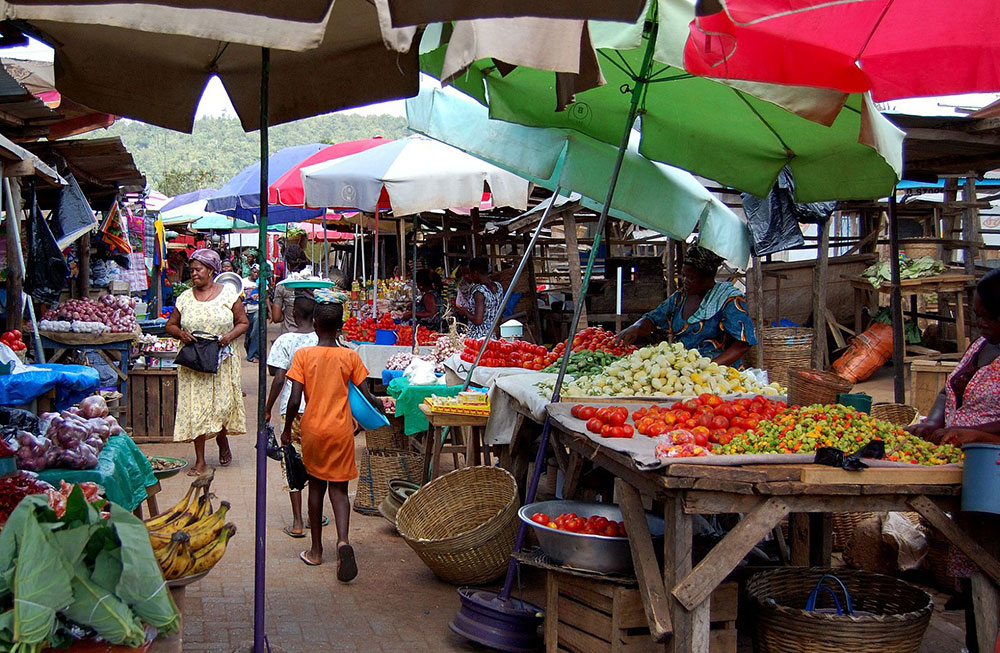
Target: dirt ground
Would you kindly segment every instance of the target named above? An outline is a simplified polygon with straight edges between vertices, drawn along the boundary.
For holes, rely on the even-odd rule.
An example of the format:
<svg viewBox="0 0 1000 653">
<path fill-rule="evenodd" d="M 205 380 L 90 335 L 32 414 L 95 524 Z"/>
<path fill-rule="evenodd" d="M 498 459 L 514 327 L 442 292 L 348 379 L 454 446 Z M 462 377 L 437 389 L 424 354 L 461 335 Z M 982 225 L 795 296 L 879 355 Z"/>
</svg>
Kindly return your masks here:
<svg viewBox="0 0 1000 653">
<path fill-rule="evenodd" d="M 282 531 L 291 521 L 287 495 L 283 490 L 277 462 L 268 462 L 267 518 L 267 635 L 271 650 L 291 653 L 325 651 L 486 651 L 450 632 L 448 625 L 460 605 L 454 586 L 438 581 L 385 520 L 352 512 L 350 537 L 357 552 L 360 575 L 354 583 L 345 586 L 337 581 L 332 557 L 321 567 L 306 567 L 297 555 L 308 546 L 306 539 L 292 539 Z M 253 639 L 254 568 L 253 561 L 255 464 L 252 434 L 231 438 L 235 458 L 231 466 L 217 469 L 213 493 L 232 504 L 231 520 L 240 529 L 221 563 L 204 579 L 188 587 L 184 608 L 184 651 L 251 651 Z M 941 611 L 947 596 L 935 595 L 936 613 L 920 651 L 927 653 L 959 652 L 964 644 L 963 613 Z M 243 378 L 249 433 L 256 433 L 256 365 L 244 363 Z M 186 476 L 180 475 L 165 481 L 158 502 L 162 510 L 178 501 L 187 488 Z M 544 605 L 544 577 L 527 569 L 522 576 L 527 599 Z M 891 376 L 881 374 L 861 388 L 880 401 L 891 400 Z M 174 455 L 194 459 L 191 445 L 142 445 L 149 455 Z M 332 523 L 324 533 L 328 555 L 334 555 L 335 535 Z M 208 448 L 210 464 L 217 462 L 217 450 L 212 442 Z M 751 651 L 749 637 L 741 637 L 740 651 Z M 358 456 L 364 448 L 363 436 L 357 442 Z"/>
</svg>

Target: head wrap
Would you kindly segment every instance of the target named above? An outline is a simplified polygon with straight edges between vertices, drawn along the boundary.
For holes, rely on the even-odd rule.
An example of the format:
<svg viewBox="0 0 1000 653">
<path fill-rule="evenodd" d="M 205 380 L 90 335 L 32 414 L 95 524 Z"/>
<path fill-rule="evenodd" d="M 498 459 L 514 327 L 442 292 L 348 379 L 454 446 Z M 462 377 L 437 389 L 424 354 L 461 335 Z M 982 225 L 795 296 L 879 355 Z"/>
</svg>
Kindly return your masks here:
<svg viewBox="0 0 1000 653">
<path fill-rule="evenodd" d="M 198 249 L 192 253 L 189 260 L 192 261 L 198 261 L 209 268 L 216 273 L 219 273 L 221 269 L 221 259 L 219 255 L 216 251 L 209 249 Z"/>
<path fill-rule="evenodd" d="M 349 300 L 349 296 L 345 293 L 330 289 L 320 288 L 313 291 L 313 299 L 319 304 L 333 304 L 337 303 L 344 304 Z"/>
<path fill-rule="evenodd" d="M 684 257 L 683 264 L 693 268 L 705 276 L 714 276 L 718 270 L 724 259 L 713 252 L 701 246 L 695 245 L 690 247 Z"/>
</svg>

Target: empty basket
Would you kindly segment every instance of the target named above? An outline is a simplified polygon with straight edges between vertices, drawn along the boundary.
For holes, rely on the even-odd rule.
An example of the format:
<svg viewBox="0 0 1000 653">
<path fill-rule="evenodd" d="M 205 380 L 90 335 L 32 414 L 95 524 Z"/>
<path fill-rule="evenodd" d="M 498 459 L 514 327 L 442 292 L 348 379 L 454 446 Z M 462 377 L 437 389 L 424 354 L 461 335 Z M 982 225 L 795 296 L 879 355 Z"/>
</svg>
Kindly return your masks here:
<svg viewBox="0 0 1000 653">
<path fill-rule="evenodd" d="M 816 404 L 836 404 L 838 394 L 850 392 L 853 384 L 845 379 L 833 373 L 810 369 L 793 369 L 788 372 L 789 377 L 788 388 L 788 405 L 806 406 Z"/>
</svg>

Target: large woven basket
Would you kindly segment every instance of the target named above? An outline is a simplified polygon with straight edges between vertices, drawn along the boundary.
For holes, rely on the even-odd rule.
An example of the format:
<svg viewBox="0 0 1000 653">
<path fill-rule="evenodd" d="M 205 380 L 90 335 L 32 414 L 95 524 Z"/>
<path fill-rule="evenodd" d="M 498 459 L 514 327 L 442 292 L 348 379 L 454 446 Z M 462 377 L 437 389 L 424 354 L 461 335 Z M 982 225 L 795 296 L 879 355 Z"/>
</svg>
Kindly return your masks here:
<svg viewBox="0 0 1000 653">
<path fill-rule="evenodd" d="M 917 653 L 933 610 L 931 595 L 916 587 L 888 576 L 844 568 L 831 569 L 813 568 L 784 568 L 757 573 L 747 584 L 747 592 L 756 616 L 755 653 Z M 809 595 L 825 573 L 833 574 L 842 581 L 850 593 L 855 615 L 838 615 L 833 612 L 834 602 L 829 592 L 820 591 L 816 603 L 818 611 L 808 612 L 805 608 Z M 842 606 L 844 600 L 838 588 L 837 594 Z"/>
<path fill-rule="evenodd" d="M 777 381 L 783 386 L 788 386 L 788 370 L 809 367 L 812 358 L 813 330 L 799 327 L 764 327 L 758 331 L 758 344 L 755 364 L 768 372 L 770 381 Z"/>
<path fill-rule="evenodd" d="M 398 511 L 396 517 L 397 529 L 407 543 L 439 579 L 454 584 L 484 584 L 499 578 L 506 571 L 513 548 L 517 525 L 518 494 L 516 481 L 512 475 L 498 467 L 476 466 L 458 469 L 435 479 L 409 497 Z"/>
<path fill-rule="evenodd" d="M 908 426 L 916 420 L 918 413 L 917 408 L 906 404 L 890 403 L 879 403 L 873 405 L 870 413 L 872 418 L 886 421 L 899 426 Z"/>
<path fill-rule="evenodd" d="M 842 551 L 861 522 L 878 513 L 872 512 L 838 512 L 832 514 L 833 540 L 833 550 Z M 922 523 L 919 513 L 913 512 L 900 513 L 918 527 Z"/>
<path fill-rule="evenodd" d="M 371 516 L 380 515 L 379 506 L 389 491 L 389 481 L 393 479 L 402 479 L 419 482 L 421 475 L 422 456 L 417 453 L 410 453 L 394 451 L 374 451 L 366 449 L 362 454 L 359 472 L 359 479 L 353 509 L 360 514 Z"/>
<path fill-rule="evenodd" d="M 836 374 L 812 369 L 789 369 L 788 374 L 788 405 L 808 406 L 814 404 L 835 404 L 839 393 L 848 393 L 853 388 L 853 384 Z"/>
<path fill-rule="evenodd" d="M 365 432 L 365 438 L 367 449 L 371 451 L 388 451 L 397 452 L 410 450 L 410 445 L 409 440 L 404 433 L 402 418 L 390 418 L 390 425 L 374 430 Z"/>
</svg>

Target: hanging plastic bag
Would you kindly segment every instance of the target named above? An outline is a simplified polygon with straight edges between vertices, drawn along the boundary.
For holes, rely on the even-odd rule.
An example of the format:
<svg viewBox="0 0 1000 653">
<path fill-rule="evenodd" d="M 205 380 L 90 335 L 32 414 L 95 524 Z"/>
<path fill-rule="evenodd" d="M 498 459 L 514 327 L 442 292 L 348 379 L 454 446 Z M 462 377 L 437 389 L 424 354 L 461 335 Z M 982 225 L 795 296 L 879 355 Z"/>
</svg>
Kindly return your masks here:
<svg viewBox="0 0 1000 653">
<path fill-rule="evenodd" d="M 46 222 L 42 219 L 35 194 L 32 194 L 27 224 L 28 234 L 28 255 L 24 279 L 24 288 L 36 301 L 49 304 L 56 303 L 69 275 L 69 268 L 52 232 Z"/>
<path fill-rule="evenodd" d="M 743 206 L 753 240 L 753 253 L 758 256 L 785 250 L 803 244 L 805 241 L 798 223 L 822 224 L 826 223 L 836 206 L 835 202 L 798 203 L 794 201 L 795 186 L 792 174 L 787 167 L 781 171 L 774 187 L 767 197 L 762 198 L 746 193 L 742 194 Z"/>
</svg>

